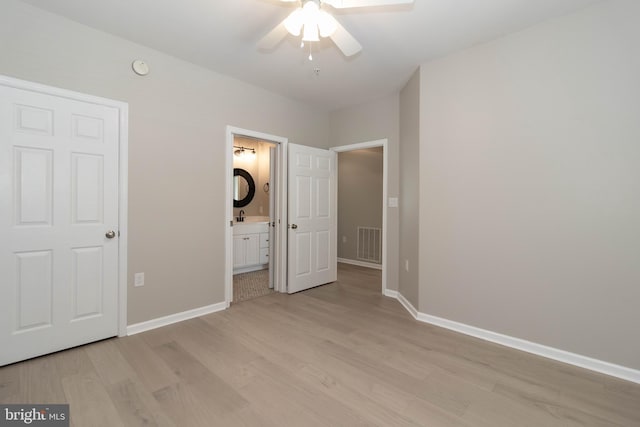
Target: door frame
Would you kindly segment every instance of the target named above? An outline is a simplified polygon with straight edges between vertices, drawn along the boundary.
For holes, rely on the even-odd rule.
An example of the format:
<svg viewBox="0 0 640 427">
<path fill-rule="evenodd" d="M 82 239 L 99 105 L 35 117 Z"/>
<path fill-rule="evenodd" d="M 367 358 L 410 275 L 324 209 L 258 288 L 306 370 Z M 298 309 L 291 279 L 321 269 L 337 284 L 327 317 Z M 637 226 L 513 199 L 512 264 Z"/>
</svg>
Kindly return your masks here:
<svg viewBox="0 0 640 427">
<path fill-rule="evenodd" d="M 118 231 L 119 235 L 118 240 L 118 336 L 123 337 L 127 335 L 127 311 L 128 271 L 127 267 L 128 239 L 128 103 L 95 96 L 37 83 L 0 75 L 0 85 L 22 90 L 48 95 L 115 108 L 119 113 L 119 147 L 118 170 L 118 196 L 119 202 L 118 218 L 119 226 Z"/>
<path fill-rule="evenodd" d="M 338 153 L 370 148 L 383 147 L 383 168 L 382 223 L 382 283 L 382 294 L 386 296 L 387 286 L 387 259 L 388 227 L 387 223 L 388 193 L 388 138 L 370 141 L 334 147 L 330 149 Z M 340 208 L 338 205 L 338 213 Z M 339 175 L 337 179 L 339 180 Z"/>
<path fill-rule="evenodd" d="M 275 278 L 274 291 L 279 292 L 287 292 L 287 184 L 287 158 L 288 138 L 227 125 L 226 129 L 225 182 L 226 190 L 225 245 L 225 306 L 229 307 L 233 298 L 233 253 L 232 249 L 233 237 L 233 148 L 235 136 L 252 138 L 276 144 L 278 153 L 278 161 L 276 167 L 276 175 L 279 180 L 276 191 L 276 232 L 277 236 L 275 248 Z"/>
</svg>

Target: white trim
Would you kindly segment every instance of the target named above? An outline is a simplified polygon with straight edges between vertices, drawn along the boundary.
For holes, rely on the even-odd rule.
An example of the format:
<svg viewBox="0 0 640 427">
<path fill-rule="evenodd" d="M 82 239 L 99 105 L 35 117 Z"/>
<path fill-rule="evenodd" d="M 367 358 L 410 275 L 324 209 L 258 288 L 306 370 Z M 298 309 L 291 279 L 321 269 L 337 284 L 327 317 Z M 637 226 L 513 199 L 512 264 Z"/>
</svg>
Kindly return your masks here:
<svg viewBox="0 0 640 427">
<path fill-rule="evenodd" d="M 381 293 L 386 296 L 387 286 L 387 275 L 388 271 L 387 258 L 388 226 L 387 222 L 388 196 L 388 183 L 389 177 L 388 170 L 388 139 L 383 139 L 340 146 L 330 148 L 337 153 L 377 147 L 383 147 L 383 192 L 382 215 L 382 226 L 383 230 L 382 237 L 382 261 L 381 265 L 382 273 L 382 286 Z"/>
<path fill-rule="evenodd" d="M 418 312 L 417 320 L 488 341 L 558 361 L 630 381 L 640 384 L 640 371 L 566 351 L 521 339 L 483 329 L 431 315 Z"/>
<path fill-rule="evenodd" d="M 383 139 L 363 142 L 346 145 L 333 147 L 330 149 L 337 152 L 345 152 L 358 150 L 378 147 L 383 146 L 389 141 L 385 138 Z"/>
<path fill-rule="evenodd" d="M 73 91 L 66 89 L 50 86 L 38 83 L 0 75 L 0 84 L 15 88 L 48 95 L 95 104 L 97 105 L 113 107 L 120 109 L 124 107 L 128 108 L 128 104 L 124 102 Z"/>
<path fill-rule="evenodd" d="M 118 231 L 119 267 L 118 277 L 119 283 L 119 318 L 118 335 L 122 337 L 127 335 L 128 266 L 128 162 L 128 104 L 124 104 L 120 109 L 120 136 L 119 159 L 119 227 Z"/>
<path fill-rule="evenodd" d="M 386 296 L 391 298 L 398 299 L 399 294 L 398 291 L 387 289 L 384 294 Z"/>
<path fill-rule="evenodd" d="M 287 193 L 286 184 L 287 180 L 286 165 L 288 138 L 240 128 L 227 125 L 226 130 L 226 164 L 225 171 L 226 193 L 225 246 L 225 301 L 228 308 L 233 298 L 233 292 L 232 288 L 233 280 L 233 232 L 231 224 L 233 220 L 233 141 L 235 136 L 248 137 L 277 144 L 278 160 L 276 168 L 276 173 L 279 181 L 276 196 L 276 233 L 279 233 L 276 240 L 275 257 L 277 263 L 274 288 L 277 292 L 287 292 L 286 276 L 287 266 L 286 252 L 287 238 Z"/>
<path fill-rule="evenodd" d="M 419 314 L 416 308 L 399 292 L 398 291 L 397 298 L 398 300 L 405 309 L 417 320 L 418 318 L 418 314 Z"/>
<path fill-rule="evenodd" d="M 217 312 L 222 311 L 228 308 L 227 302 L 223 302 L 211 305 L 185 311 L 139 323 L 131 325 L 127 327 L 127 335 L 133 335 L 154 329 L 166 326 L 183 321 Z"/>
<path fill-rule="evenodd" d="M 362 267 L 374 269 L 378 270 L 382 270 L 382 265 L 380 264 L 371 263 L 363 261 L 347 259 L 345 258 L 337 258 L 337 261 L 340 263 L 348 264 Z"/>
<path fill-rule="evenodd" d="M 640 384 L 640 371 L 623 366 L 558 349 L 540 344 L 498 333 L 431 315 L 419 312 L 411 304 L 402 294 L 397 293 L 397 299 L 412 316 L 418 321 L 447 329 L 487 341 L 547 358 L 618 378 Z"/>
<path fill-rule="evenodd" d="M 124 336 L 127 332 L 127 308 L 128 276 L 127 272 L 128 250 L 128 103 L 41 84 L 0 75 L 0 84 L 9 87 L 94 104 L 116 108 L 119 112 L 119 159 L 118 190 L 119 194 L 118 229 L 119 233 L 118 244 L 118 336 Z"/>
<path fill-rule="evenodd" d="M 226 132 L 225 165 L 225 182 L 226 194 L 225 198 L 226 202 L 225 228 L 225 272 L 224 276 L 225 292 L 225 301 L 228 307 L 231 303 L 233 299 L 233 220 L 233 163 L 233 143 L 234 135 L 231 127 L 227 125 Z"/>
<path fill-rule="evenodd" d="M 279 178 L 278 189 L 276 204 L 277 213 L 276 218 L 277 223 L 276 234 L 279 230 L 279 238 L 276 239 L 276 262 L 280 264 L 276 271 L 277 275 L 274 289 L 278 292 L 287 293 L 288 287 L 288 209 L 288 139 L 284 137 L 280 143 L 280 153 L 277 165 L 277 173 Z"/>
</svg>

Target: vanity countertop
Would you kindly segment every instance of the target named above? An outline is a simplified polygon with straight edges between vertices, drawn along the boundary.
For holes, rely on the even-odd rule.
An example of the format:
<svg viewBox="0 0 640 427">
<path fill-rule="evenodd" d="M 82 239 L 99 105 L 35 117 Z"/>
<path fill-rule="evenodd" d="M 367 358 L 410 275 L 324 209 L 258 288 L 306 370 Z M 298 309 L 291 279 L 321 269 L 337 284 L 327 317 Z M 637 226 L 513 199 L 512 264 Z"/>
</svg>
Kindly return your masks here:
<svg viewBox="0 0 640 427">
<path fill-rule="evenodd" d="M 249 221 L 245 220 L 244 222 L 238 222 L 234 221 L 233 226 L 233 235 L 243 234 L 264 233 L 269 231 L 269 221 Z"/>
</svg>

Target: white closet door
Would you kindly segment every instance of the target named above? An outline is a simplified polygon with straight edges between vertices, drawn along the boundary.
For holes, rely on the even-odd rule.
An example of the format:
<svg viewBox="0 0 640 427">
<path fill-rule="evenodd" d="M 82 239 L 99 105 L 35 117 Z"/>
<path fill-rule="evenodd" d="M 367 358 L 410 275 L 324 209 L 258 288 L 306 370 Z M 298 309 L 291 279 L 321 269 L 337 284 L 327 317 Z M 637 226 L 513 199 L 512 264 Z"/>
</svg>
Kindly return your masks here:
<svg viewBox="0 0 640 427">
<path fill-rule="evenodd" d="M 117 335 L 118 331 L 118 178 L 119 110 L 115 108 L 0 85 L 0 365 L 6 364 L 89 342 Z"/>
</svg>

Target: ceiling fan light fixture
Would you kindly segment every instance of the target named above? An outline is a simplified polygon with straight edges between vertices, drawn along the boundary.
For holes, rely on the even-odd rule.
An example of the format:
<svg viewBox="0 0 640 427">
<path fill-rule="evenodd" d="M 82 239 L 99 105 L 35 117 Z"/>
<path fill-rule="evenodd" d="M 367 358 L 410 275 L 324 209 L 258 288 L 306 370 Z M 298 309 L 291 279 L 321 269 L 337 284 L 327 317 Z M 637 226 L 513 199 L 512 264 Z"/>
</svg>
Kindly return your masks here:
<svg viewBox="0 0 640 427">
<path fill-rule="evenodd" d="M 312 42 L 316 42 L 320 40 L 319 39 L 318 25 L 314 23 L 310 25 L 305 23 L 304 28 L 302 41 Z"/>
<path fill-rule="evenodd" d="M 312 17 L 316 16 L 319 10 L 319 7 L 315 0 L 307 0 L 303 6 L 302 8 L 305 13 L 308 17 Z"/>
<path fill-rule="evenodd" d="M 284 22 L 285 27 L 289 33 L 295 36 L 300 36 L 302 28 L 305 23 L 305 15 L 304 11 L 300 8 L 298 8 L 287 17 Z"/>
<path fill-rule="evenodd" d="M 328 37 L 332 35 L 337 29 L 337 22 L 333 16 L 323 10 L 320 10 L 317 19 L 317 23 L 321 37 Z"/>
<path fill-rule="evenodd" d="M 304 16 L 303 36 L 302 40 L 310 42 L 315 41 L 315 42 L 319 41 L 318 26 L 319 9 L 318 4 L 314 1 L 310 0 L 305 3 L 302 9 Z"/>
</svg>

